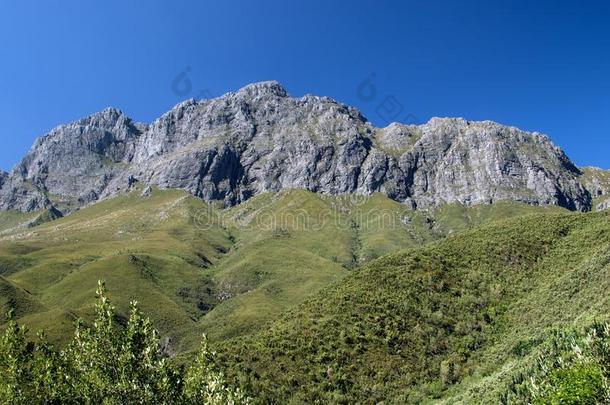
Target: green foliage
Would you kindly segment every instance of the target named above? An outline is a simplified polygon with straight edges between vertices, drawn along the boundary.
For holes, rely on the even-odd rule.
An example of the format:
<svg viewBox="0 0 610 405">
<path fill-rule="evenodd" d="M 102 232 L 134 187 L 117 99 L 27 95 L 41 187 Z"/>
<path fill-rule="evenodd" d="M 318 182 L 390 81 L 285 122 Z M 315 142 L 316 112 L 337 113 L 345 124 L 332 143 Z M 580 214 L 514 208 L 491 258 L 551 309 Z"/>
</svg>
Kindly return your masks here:
<svg viewBox="0 0 610 405">
<path fill-rule="evenodd" d="M 230 380 L 244 383 L 260 402 L 327 402 L 350 403 L 368 402 L 417 403 L 431 401 L 450 403 L 497 403 L 499 395 L 513 375 L 531 357 L 550 330 L 586 325 L 596 318 L 607 318 L 610 308 L 607 293 L 610 288 L 610 222 L 608 213 L 588 214 L 550 214 L 532 215 L 477 228 L 422 247 L 383 257 L 355 271 L 343 280 L 309 299 L 257 334 L 223 342 L 218 349 Z M 596 383 L 592 386 L 576 385 L 557 394 L 596 392 Z M 571 370 L 584 379 L 595 375 L 595 368 Z M 556 374 L 557 384 L 572 377 Z"/>
<path fill-rule="evenodd" d="M 227 405 L 248 403 L 249 399 L 245 395 L 238 387 L 234 390 L 227 387 L 224 374 L 221 372 L 216 364 L 216 353 L 209 349 L 207 337 L 204 335 L 201 347 L 193 364 L 188 370 L 184 378 L 184 399 L 186 403 L 201 404 Z"/>
<path fill-rule="evenodd" d="M 550 384 L 552 391 L 545 395 L 534 400 L 534 404 L 549 404 L 592 405 L 608 401 L 610 398 L 605 391 L 604 383 L 605 385 L 604 377 L 599 367 L 592 365 L 578 364 L 565 369 L 556 370 L 550 376 Z"/>
<path fill-rule="evenodd" d="M 539 348 L 536 360 L 526 371 L 515 374 L 512 381 L 500 396 L 501 402 L 506 404 L 517 403 L 550 404 L 594 404 L 610 402 L 610 324 L 603 324 L 597 323 L 584 334 L 576 332 L 555 331 L 549 339 Z"/>
<path fill-rule="evenodd" d="M 175 401 L 242 401 L 239 391 L 223 391 L 225 377 L 233 386 L 246 386 L 259 402 L 298 402 L 346 403 L 395 402 L 495 403 L 517 372 L 527 376 L 527 367 L 551 330 L 589 325 L 595 318 L 606 319 L 610 309 L 606 296 L 610 286 L 610 222 L 605 214 L 567 214 L 562 209 L 527 206 L 508 202 L 472 207 L 450 205 L 427 211 L 413 211 L 379 194 L 362 199 L 347 196 L 327 197 L 299 190 L 258 196 L 233 208 L 210 207 L 178 190 L 156 190 L 145 199 L 138 192 L 103 201 L 60 219 L 28 228 L 22 215 L 0 212 L 0 304 L 3 312 L 14 307 L 16 320 L 34 330 L 43 328 L 48 332 L 33 344 L 4 345 L 7 381 L 19 381 L 4 387 L 6 398 L 19 398 L 19 389 L 34 403 L 75 397 L 86 401 Z M 595 381 L 596 368 L 578 368 L 547 377 L 558 386 L 582 376 Z M 98 279 L 106 279 L 115 308 L 107 302 L 89 305 Z M 27 330 L 10 322 L 0 325 L 13 342 L 35 338 Z M 206 344 L 197 346 L 202 333 L 207 332 L 223 367 L 209 360 L 215 357 Z M 150 323 L 139 312 L 141 307 L 164 336 L 163 345 Z M 582 385 L 556 392 L 597 392 Z M 8 361 L 21 353 L 27 359 L 16 368 Z M 196 358 L 195 368 L 181 370 L 175 363 L 189 363 Z M 74 318 L 83 319 L 72 339 Z M 391 213 L 398 222 L 388 223 L 384 214 Z M 273 217 L 276 226 L 260 226 Z"/>
<path fill-rule="evenodd" d="M 40 332 L 36 343 L 27 343 L 25 328 L 10 320 L 0 342 L 0 403 L 13 404 L 80 404 L 84 403 L 101 404 L 246 404 L 250 401 L 240 390 L 230 388 L 215 363 L 215 354 L 209 350 L 205 336 L 197 360 L 188 368 L 172 365 L 162 351 L 158 333 L 153 327 L 149 319 L 142 315 L 136 302 L 132 302 L 129 316 L 126 325 L 122 325 L 116 315 L 114 306 L 109 302 L 104 284 L 100 282 L 98 286 L 94 322 L 89 328 L 78 322 L 73 339 L 65 348 L 58 351 L 46 341 L 44 334 Z"/>
<path fill-rule="evenodd" d="M 183 191 L 155 189 L 149 197 L 141 197 L 139 191 L 103 201 L 64 217 L 29 228 L 38 213 L 0 212 L 0 313 L 15 307 L 15 319 L 33 331 L 44 329 L 50 342 L 65 345 L 72 335 L 75 317 L 90 321 L 94 315 L 88 298 L 95 292 L 97 279 L 104 279 L 110 287 L 117 314 L 123 318 L 129 317 L 129 301 L 135 299 L 166 338 L 173 353 L 196 350 L 202 333 L 207 333 L 212 343 L 255 332 L 267 323 L 322 289 L 339 281 L 360 265 L 397 250 L 422 245 L 456 231 L 499 219 L 534 212 L 547 212 L 553 210 L 507 202 L 470 208 L 454 205 L 431 212 L 413 211 L 381 194 L 369 196 L 323 196 L 301 190 L 259 195 L 240 205 L 225 209 L 204 203 Z M 31 331 L 27 337 L 36 338 Z"/>
<path fill-rule="evenodd" d="M 0 402 L 7 403 L 14 401 L 18 403 L 23 403 L 26 397 L 26 393 L 24 388 L 29 381 L 31 375 L 28 362 L 28 350 L 25 337 L 26 328 L 18 325 L 11 319 L 8 324 L 5 333 L 0 341 L 0 382 L 2 382 L 0 389 Z M 12 317 L 11 312 L 8 317 Z"/>
</svg>

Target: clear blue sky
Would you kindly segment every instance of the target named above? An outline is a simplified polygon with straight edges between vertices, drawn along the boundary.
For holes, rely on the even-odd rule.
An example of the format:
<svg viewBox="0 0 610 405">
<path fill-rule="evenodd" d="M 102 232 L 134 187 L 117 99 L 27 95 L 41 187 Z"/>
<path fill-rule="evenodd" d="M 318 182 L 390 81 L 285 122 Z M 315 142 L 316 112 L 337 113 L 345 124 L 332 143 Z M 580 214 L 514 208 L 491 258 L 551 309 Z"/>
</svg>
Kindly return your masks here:
<svg viewBox="0 0 610 405">
<path fill-rule="evenodd" d="M 280 81 L 294 97 L 309 93 L 329 96 L 359 108 L 375 124 L 381 126 L 393 118 L 426 121 L 433 116 L 459 116 L 473 120 L 486 119 L 546 133 L 578 164 L 610 168 L 610 1 L 565 2 L 559 1 L 268 1 L 92 1 L 5 0 L 0 11 L 0 168 L 9 169 L 20 159 L 36 138 L 60 123 L 68 122 L 110 106 L 119 108 L 136 120 L 149 122 L 181 100 L 207 93 L 217 96 L 251 82 L 274 79 Z M 190 82 L 191 88 L 173 80 L 183 72 Z M 368 77 L 376 90 L 361 85 Z"/>
</svg>

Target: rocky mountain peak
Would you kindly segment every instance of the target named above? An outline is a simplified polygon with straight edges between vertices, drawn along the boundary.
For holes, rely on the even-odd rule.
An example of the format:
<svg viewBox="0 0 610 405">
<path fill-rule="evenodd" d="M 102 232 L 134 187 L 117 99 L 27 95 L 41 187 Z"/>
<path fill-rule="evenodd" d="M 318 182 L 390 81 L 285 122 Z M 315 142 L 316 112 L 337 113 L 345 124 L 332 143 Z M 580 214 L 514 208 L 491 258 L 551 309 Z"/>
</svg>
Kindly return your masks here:
<svg viewBox="0 0 610 405">
<path fill-rule="evenodd" d="M 105 131 L 108 131 L 114 138 L 124 140 L 130 137 L 138 136 L 141 131 L 137 124 L 133 123 L 133 121 L 120 110 L 109 107 L 100 112 L 95 113 L 72 124 L 69 124 L 73 127 L 84 127 L 84 131 L 90 128 L 94 128 Z M 60 133 L 63 131 L 55 131 Z"/>
<path fill-rule="evenodd" d="M 106 120 L 116 120 L 125 115 L 122 111 L 116 108 L 112 107 L 106 107 L 106 108 L 99 112 L 93 114 L 89 117 L 87 117 L 92 119 L 97 118 L 101 120 L 105 119 Z"/>
<path fill-rule="evenodd" d="M 533 204 L 553 204 L 580 210 L 591 209 L 591 195 L 581 183 L 582 174 L 547 137 L 488 121 L 475 122 L 459 118 L 434 118 L 422 125 L 392 124 L 385 128 L 374 128 L 358 110 L 329 98 L 309 95 L 293 99 L 277 81 L 266 81 L 246 86 L 236 92 L 208 100 L 188 100 L 179 104 L 149 125 L 136 124 L 119 110 L 109 108 L 71 124 L 60 126 L 38 140 L 16 169 L 0 178 L 0 209 L 39 209 L 51 204 L 65 212 L 127 190 L 138 182 L 144 185 L 185 189 L 204 200 L 223 200 L 228 204 L 237 204 L 257 194 L 291 188 L 299 188 L 327 194 L 380 192 L 417 209 L 445 203 L 478 204 L 508 199 Z"/>
<path fill-rule="evenodd" d="M 199 105 L 200 102 L 193 98 L 192 98 L 185 100 L 175 105 L 170 111 L 170 112 L 176 110 L 184 110 L 189 108 L 195 106 Z"/>
<path fill-rule="evenodd" d="M 243 86 L 237 93 L 237 95 L 244 96 L 249 98 L 253 98 L 267 96 L 288 97 L 288 94 L 284 87 L 277 81 L 263 81 Z"/>
</svg>

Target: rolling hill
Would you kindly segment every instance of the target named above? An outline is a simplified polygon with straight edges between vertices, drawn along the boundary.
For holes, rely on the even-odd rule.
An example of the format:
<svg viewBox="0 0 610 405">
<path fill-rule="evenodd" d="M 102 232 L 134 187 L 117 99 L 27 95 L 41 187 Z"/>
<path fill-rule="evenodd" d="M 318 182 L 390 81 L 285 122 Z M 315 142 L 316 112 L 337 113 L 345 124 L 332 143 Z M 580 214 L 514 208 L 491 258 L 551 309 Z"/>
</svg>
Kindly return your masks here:
<svg viewBox="0 0 610 405">
<path fill-rule="evenodd" d="M 609 320 L 610 306 L 607 292 L 610 286 L 610 212 L 592 214 L 535 214 L 485 225 L 421 247 L 388 255 L 369 263 L 282 316 L 263 332 L 223 342 L 219 347 L 234 379 L 246 385 L 262 403 L 314 403 L 415 403 L 426 402 L 461 403 L 497 403 L 513 379 L 536 359 L 538 346 L 555 331 L 586 327 L 598 320 Z"/>
<path fill-rule="evenodd" d="M 482 223 L 531 212 L 564 212 L 558 207 L 535 207 L 508 202 L 472 207 L 449 205 L 430 211 L 414 211 L 380 194 L 369 196 L 323 196 L 302 190 L 263 194 L 235 207 L 223 208 L 217 204 L 208 204 L 180 190 L 153 190 L 149 194 L 137 189 L 49 222 L 38 221 L 46 212 L 21 213 L 13 212 L 0 213 L 0 272 L 3 288 L 2 312 L 15 307 L 17 319 L 29 326 L 33 332 L 45 327 L 50 338 L 60 343 L 71 334 L 76 317 L 89 318 L 97 279 L 104 279 L 120 312 L 125 316 L 130 300 L 137 299 L 159 328 L 173 353 L 188 351 L 197 344 L 201 333 L 205 331 L 214 342 L 254 332 L 321 289 L 339 281 L 363 264 L 383 255 L 407 247 L 415 247 Z"/>
</svg>

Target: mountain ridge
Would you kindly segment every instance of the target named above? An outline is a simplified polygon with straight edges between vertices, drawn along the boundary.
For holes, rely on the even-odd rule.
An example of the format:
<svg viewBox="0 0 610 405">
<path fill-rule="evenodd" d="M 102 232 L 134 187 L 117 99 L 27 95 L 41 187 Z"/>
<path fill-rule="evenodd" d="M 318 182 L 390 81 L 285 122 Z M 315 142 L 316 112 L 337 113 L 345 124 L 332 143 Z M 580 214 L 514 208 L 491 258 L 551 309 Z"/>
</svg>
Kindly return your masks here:
<svg viewBox="0 0 610 405">
<path fill-rule="evenodd" d="M 259 194 L 295 188 L 331 195 L 350 193 L 369 195 L 377 191 L 413 208 L 426 208 L 446 203 L 477 204 L 511 200 L 536 205 L 557 205 L 573 210 L 587 211 L 592 208 L 591 192 L 581 182 L 583 174 L 547 136 L 487 121 L 470 121 L 460 118 L 432 118 L 428 123 L 416 126 L 394 123 L 384 128 L 376 128 L 356 109 L 329 98 L 309 95 L 293 99 L 276 80 L 252 84 L 214 99 L 183 101 L 148 125 L 135 122 L 118 109 L 109 108 L 72 123 L 59 126 L 37 140 L 23 159 L 8 173 L 0 173 L 0 210 L 16 209 L 27 212 L 52 206 L 66 213 L 129 189 L 136 183 L 183 189 L 204 200 L 222 200 L 228 205 L 235 205 Z"/>
</svg>

